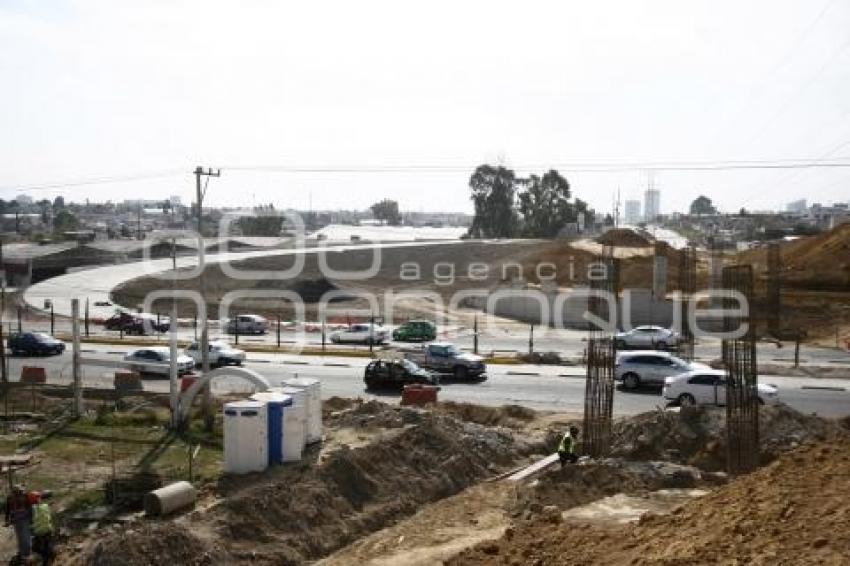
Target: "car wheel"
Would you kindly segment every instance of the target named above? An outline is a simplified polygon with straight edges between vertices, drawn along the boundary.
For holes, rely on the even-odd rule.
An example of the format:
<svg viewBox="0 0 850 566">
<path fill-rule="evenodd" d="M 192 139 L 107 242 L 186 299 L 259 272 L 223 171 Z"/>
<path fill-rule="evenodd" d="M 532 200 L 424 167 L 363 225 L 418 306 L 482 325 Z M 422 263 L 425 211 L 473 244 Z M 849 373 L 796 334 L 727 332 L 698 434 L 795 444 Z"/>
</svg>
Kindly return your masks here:
<svg viewBox="0 0 850 566">
<path fill-rule="evenodd" d="M 627 348 L 627 343 L 623 340 L 615 340 L 615 345 L 618 350 L 623 350 Z"/>
<path fill-rule="evenodd" d="M 759 397 L 757 399 L 759 405 L 765 405 L 765 402 L 763 398 Z"/>
<path fill-rule="evenodd" d="M 332 336 L 330 339 L 331 342 L 335 344 L 337 344 L 340 342 L 340 338 L 337 336 Z"/>
<path fill-rule="evenodd" d="M 453 374 L 456 379 L 461 380 L 465 380 L 468 375 L 468 369 L 464 366 L 455 366 L 453 370 Z"/>
<path fill-rule="evenodd" d="M 667 349 L 667 345 L 666 342 L 662 341 L 656 344 L 656 348 L 660 350 L 665 350 Z"/>
<path fill-rule="evenodd" d="M 678 398 L 679 406 L 684 407 L 695 406 L 696 404 L 695 398 L 691 394 L 687 393 L 682 393 Z"/>
<path fill-rule="evenodd" d="M 623 384 L 625 389 L 632 390 L 637 390 L 640 386 L 640 379 L 638 375 L 630 372 L 631 373 L 626 373 L 623 377 Z"/>
</svg>

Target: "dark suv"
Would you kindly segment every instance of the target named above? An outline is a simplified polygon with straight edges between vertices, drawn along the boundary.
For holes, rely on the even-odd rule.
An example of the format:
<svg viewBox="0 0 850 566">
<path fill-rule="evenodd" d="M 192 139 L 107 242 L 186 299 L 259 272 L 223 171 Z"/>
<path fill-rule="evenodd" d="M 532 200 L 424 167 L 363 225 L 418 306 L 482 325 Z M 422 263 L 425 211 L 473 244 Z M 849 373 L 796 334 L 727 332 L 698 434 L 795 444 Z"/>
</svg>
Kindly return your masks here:
<svg viewBox="0 0 850 566">
<path fill-rule="evenodd" d="M 438 385 L 439 381 L 438 375 L 421 368 L 413 362 L 404 359 L 390 360 L 378 359 L 369 363 L 366 368 L 364 378 L 367 389 L 388 388 L 401 388 L 405 385 L 412 384 L 419 384 Z"/>
<path fill-rule="evenodd" d="M 148 333 L 148 331 L 161 332 L 165 332 L 169 330 L 170 326 L 169 322 L 157 322 L 156 315 L 145 313 L 130 313 L 122 312 L 114 315 L 104 322 L 104 326 L 105 330 L 122 331 L 127 334 L 134 334 L 143 335 Z"/>
<path fill-rule="evenodd" d="M 58 355 L 63 353 L 65 349 L 65 344 L 61 341 L 47 334 L 38 332 L 22 332 L 9 337 L 7 344 L 10 351 L 15 355 L 37 356 L 46 355 Z"/>
</svg>

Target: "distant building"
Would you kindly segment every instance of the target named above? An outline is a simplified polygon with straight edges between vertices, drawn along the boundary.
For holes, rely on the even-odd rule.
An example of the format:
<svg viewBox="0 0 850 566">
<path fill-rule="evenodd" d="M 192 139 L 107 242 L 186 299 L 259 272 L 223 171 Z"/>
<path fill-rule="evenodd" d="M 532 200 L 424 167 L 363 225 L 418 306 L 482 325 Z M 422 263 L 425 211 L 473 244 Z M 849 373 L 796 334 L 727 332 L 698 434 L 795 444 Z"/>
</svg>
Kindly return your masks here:
<svg viewBox="0 0 850 566">
<path fill-rule="evenodd" d="M 169 200 L 172 206 L 178 207 L 183 205 L 182 204 L 181 197 L 178 195 L 173 195 L 169 197 Z"/>
<path fill-rule="evenodd" d="M 786 212 L 793 214 L 805 214 L 807 210 L 807 199 L 801 199 L 788 203 L 786 206 Z"/>
<path fill-rule="evenodd" d="M 626 200 L 624 204 L 624 217 L 626 224 L 635 224 L 641 221 L 641 202 L 638 200 Z"/>
<path fill-rule="evenodd" d="M 656 220 L 660 213 L 660 191 L 656 189 L 646 189 L 644 196 L 644 218 L 648 223 Z"/>
</svg>

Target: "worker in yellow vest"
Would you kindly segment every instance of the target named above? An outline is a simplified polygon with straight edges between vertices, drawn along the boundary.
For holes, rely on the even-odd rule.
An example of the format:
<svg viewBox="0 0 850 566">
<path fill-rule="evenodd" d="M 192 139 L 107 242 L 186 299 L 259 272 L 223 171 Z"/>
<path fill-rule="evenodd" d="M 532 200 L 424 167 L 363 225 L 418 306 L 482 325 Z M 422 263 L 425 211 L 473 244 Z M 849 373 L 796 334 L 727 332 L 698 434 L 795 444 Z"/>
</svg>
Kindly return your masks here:
<svg viewBox="0 0 850 566">
<path fill-rule="evenodd" d="M 557 451 L 562 468 L 567 463 L 576 463 L 578 459 L 576 452 L 576 446 L 579 429 L 575 426 L 571 426 L 563 436 L 559 444 Z"/>
<path fill-rule="evenodd" d="M 46 566 L 50 564 L 53 556 L 53 540 L 55 531 L 52 514 L 50 507 L 46 500 L 50 498 L 52 492 L 48 491 L 43 491 L 40 495 L 32 507 L 33 550 L 41 556 L 43 565 Z"/>
</svg>

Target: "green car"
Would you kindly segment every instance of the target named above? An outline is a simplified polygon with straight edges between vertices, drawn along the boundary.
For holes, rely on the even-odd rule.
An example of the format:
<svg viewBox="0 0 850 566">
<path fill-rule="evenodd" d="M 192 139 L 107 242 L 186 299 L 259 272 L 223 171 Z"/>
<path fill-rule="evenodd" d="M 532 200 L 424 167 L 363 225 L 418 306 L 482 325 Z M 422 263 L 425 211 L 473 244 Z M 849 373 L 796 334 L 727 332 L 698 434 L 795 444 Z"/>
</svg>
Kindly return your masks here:
<svg viewBox="0 0 850 566">
<path fill-rule="evenodd" d="M 435 340 L 437 335 L 437 330 L 435 325 L 429 321 L 421 320 L 412 320 L 396 328 L 392 334 L 393 340 L 401 342 L 418 342 Z"/>
</svg>

